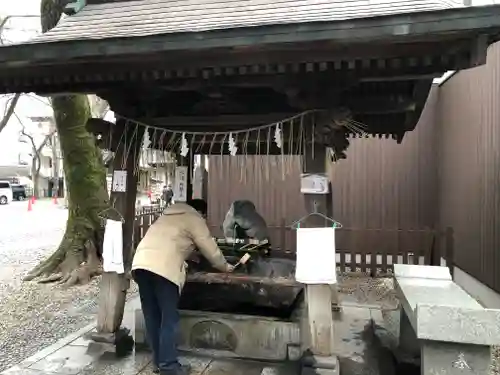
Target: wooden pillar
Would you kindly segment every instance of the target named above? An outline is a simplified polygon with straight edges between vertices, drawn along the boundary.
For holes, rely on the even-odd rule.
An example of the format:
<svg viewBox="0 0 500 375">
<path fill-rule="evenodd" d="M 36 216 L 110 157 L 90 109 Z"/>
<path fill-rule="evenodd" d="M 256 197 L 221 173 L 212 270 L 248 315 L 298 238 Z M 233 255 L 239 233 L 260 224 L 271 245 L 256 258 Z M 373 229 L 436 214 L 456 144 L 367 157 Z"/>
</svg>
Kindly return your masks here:
<svg viewBox="0 0 500 375">
<path fill-rule="evenodd" d="M 332 306 L 332 289 L 331 285 L 323 284 L 312 284 L 306 286 L 307 318 L 307 324 L 306 328 L 309 340 L 309 348 L 314 357 L 315 367 L 320 367 L 331 368 L 336 366 L 336 359 L 332 359 L 334 353 L 333 349 L 334 345 L 334 332 Z M 319 145 L 307 149 L 304 158 L 304 173 L 313 173 L 321 174 L 326 172 L 327 161 L 326 154 L 326 148 Z M 332 213 L 331 198 L 326 194 L 304 194 L 305 207 L 307 212 L 312 212 L 316 211 L 330 217 Z M 307 227 L 323 227 L 332 225 L 319 216 L 311 216 L 307 222 Z"/>
<path fill-rule="evenodd" d="M 113 131 L 113 137 L 125 140 L 117 146 L 113 163 L 113 177 L 111 193 L 111 204 L 114 208 L 106 215 L 113 219 L 124 219 L 123 230 L 123 254 L 125 269 L 125 274 L 118 274 L 114 272 L 104 272 L 101 280 L 99 294 L 99 306 L 97 322 L 97 332 L 91 335 L 92 339 L 97 342 L 112 344 L 118 347 L 123 340 L 130 342 L 128 329 L 120 328 L 123 318 L 127 291 L 130 284 L 129 273 L 131 266 L 134 251 L 133 244 L 133 232 L 135 216 L 135 204 L 137 189 L 138 174 L 136 173 L 144 128 L 126 127 L 124 122 L 119 120 Z M 125 191 L 116 191 L 115 171 L 126 171 Z"/>
</svg>

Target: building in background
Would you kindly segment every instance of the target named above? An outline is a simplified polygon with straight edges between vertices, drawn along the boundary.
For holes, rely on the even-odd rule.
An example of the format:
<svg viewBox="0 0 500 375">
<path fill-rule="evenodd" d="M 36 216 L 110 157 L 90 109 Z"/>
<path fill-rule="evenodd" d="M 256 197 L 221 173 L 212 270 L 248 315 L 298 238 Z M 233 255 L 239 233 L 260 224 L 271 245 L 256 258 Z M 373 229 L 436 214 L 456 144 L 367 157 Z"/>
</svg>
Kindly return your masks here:
<svg viewBox="0 0 500 375">
<path fill-rule="evenodd" d="M 30 128 L 33 129 L 34 141 L 37 147 L 43 146 L 40 150 L 39 158 L 40 160 L 40 170 L 38 176 L 38 190 L 37 195 L 43 197 L 56 196 L 60 197 L 64 196 L 64 176 L 62 155 L 57 134 L 55 130 L 55 125 L 53 116 L 30 116 L 31 124 Z M 32 180 L 36 174 L 33 168 L 33 161 L 36 156 L 35 151 L 31 150 L 29 157 L 32 170 L 30 175 Z M 21 139 L 27 138 L 21 135 Z M 31 142 L 28 138 L 30 144 Z"/>
<path fill-rule="evenodd" d="M 34 185 L 32 178 L 33 172 L 32 163 L 34 154 L 31 137 L 36 147 L 40 146 L 52 127 L 52 109 L 47 98 L 39 97 L 33 94 L 27 94 L 21 96 L 17 104 L 14 114 L 7 125 L 0 134 L 0 171 L 2 171 L 2 178 L 7 178 L 33 189 Z M 39 178 L 39 184 L 40 195 L 48 195 L 49 187 L 49 182 L 53 174 L 51 170 L 53 156 L 50 148 L 51 142 L 46 147 L 42 148 L 40 155 L 41 164 Z M 0 100 L 0 108 L 4 108 L 9 103 L 10 96 L 2 96 Z"/>
</svg>

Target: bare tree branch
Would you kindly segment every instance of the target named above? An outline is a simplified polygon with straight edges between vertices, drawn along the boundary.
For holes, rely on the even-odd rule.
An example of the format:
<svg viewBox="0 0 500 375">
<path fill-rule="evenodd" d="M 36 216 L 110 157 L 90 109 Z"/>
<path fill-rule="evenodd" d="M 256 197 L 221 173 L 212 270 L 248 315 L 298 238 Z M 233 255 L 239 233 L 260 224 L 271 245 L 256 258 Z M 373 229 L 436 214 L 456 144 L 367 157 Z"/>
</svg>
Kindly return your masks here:
<svg viewBox="0 0 500 375">
<path fill-rule="evenodd" d="M 8 123 L 13 114 L 21 95 L 20 93 L 16 93 L 12 98 L 10 98 L 8 103 L 5 109 L 3 118 L 0 121 L 0 134 Z M 32 18 L 36 17 L 38 18 L 41 16 L 35 15 L 10 15 L 0 19 L 0 45 L 4 44 L 3 32 L 7 23 L 10 19 L 17 18 Z"/>
<path fill-rule="evenodd" d="M 26 132 L 25 127 L 23 124 L 21 129 L 20 134 L 26 137 L 30 140 L 32 151 L 35 155 L 36 153 L 37 149 L 34 139 L 34 137 L 30 134 Z M 36 156 L 34 155 L 33 155 L 34 158 Z M 17 115 L 16 116 L 18 119 Z"/>
<path fill-rule="evenodd" d="M 8 123 L 14 112 L 21 95 L 22 94 L 18 93 L 11 98 L 10 98 L 8 103 L 6 106 L 3 118 L 0 121 L 0 131 L 1 133 Z"/>
<path fill-rule="evenodd" d="M 19 18 L 40 18 L 40 16 L 38 15 L 10 15 L 0 19 L 0 45 L 3 45 L 4 43 L 3 32 L 7 23 L 10 19 Z"/>
<path fill-rule="evenodd" d="M 29 93 L 24 95 L 32 99 L 36 100 L 41 103 L 51 108 L 52 108 L 50 100 L 50 98 L 46 98 L 49 99 L 46 101 L 44 100 L 40 97 L 34 94 Z"/>
</svg>

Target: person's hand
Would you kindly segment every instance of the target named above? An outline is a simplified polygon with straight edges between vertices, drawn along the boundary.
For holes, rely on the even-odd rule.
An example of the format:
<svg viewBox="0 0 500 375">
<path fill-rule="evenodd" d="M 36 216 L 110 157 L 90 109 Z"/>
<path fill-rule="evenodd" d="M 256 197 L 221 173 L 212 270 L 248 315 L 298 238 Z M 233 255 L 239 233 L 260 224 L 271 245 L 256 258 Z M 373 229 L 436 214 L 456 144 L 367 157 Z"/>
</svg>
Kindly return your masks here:
<svg viewBox="0 0 500 375">
<path fill-rule="evenodd" d="M 226 272 L 228 273 L 232 273 L 234 271 L 235 267 L 235 266 L 228 263 L 226 267 Z"/>
</svg>

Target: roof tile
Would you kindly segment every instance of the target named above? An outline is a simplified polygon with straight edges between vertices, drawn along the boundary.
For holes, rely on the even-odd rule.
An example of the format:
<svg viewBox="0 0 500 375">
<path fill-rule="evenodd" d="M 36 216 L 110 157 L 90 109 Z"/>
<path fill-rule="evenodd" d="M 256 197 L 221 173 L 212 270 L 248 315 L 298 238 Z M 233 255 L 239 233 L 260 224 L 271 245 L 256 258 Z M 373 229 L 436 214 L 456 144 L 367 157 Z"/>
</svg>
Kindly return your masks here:
<svg viewBox="0 0 500 375">
<path fill-rule="evenodd" d="M 176 33 L 200 32 L 204 31 L 285 24 L 307 23 L 321 21 L 336 21 L 377 16 L 454 8 L 463 6 L 461 1 L 453 0 L 402 0 L 398 1 L 386 0 L 233 0 L 137 0 L 133 1 L 88 5 L 75 15 L 63 19 L 58 26 L 49 32 L 33 39 L 31 43 L 143 36 Z"/>
</svg>

